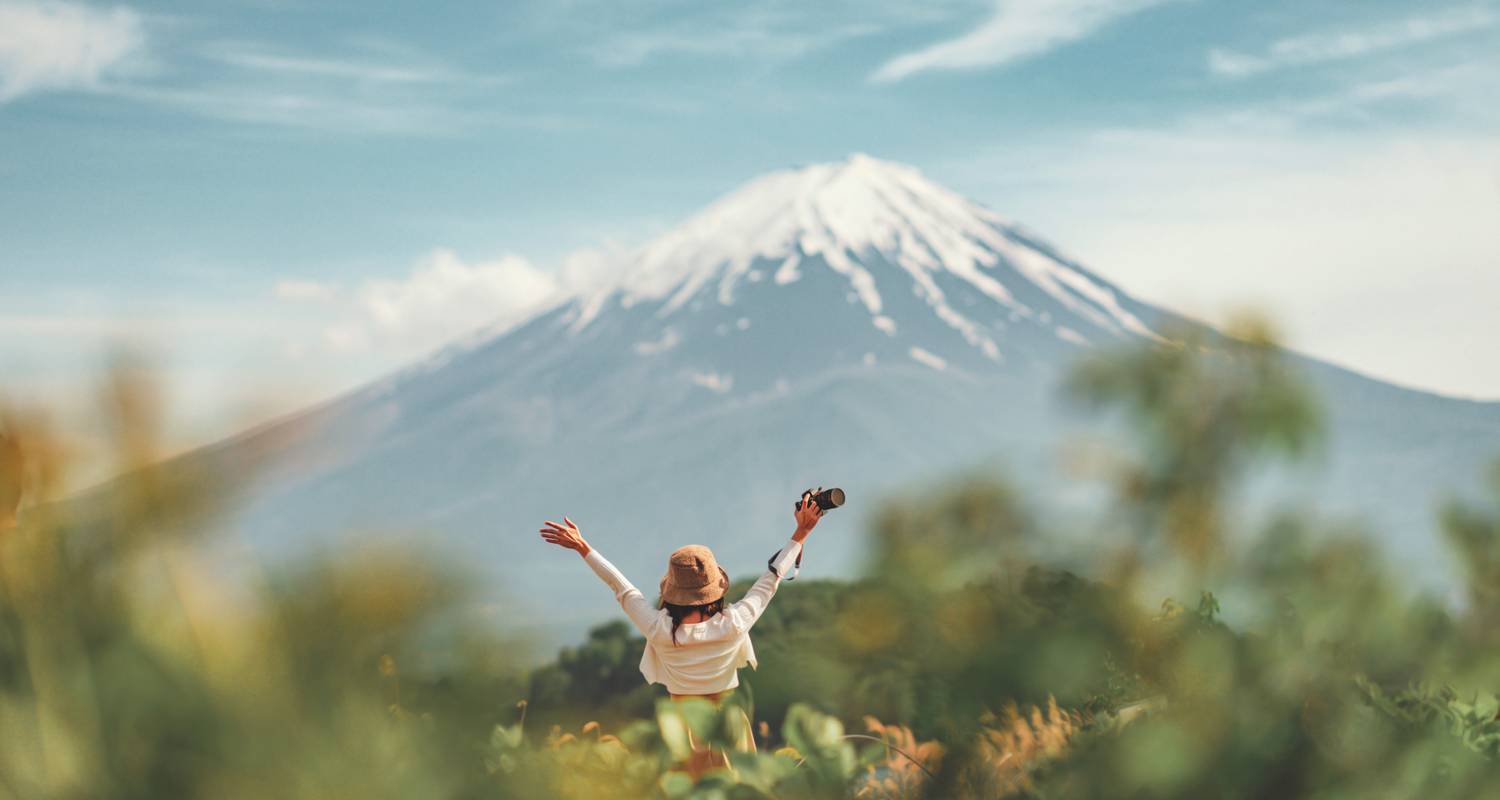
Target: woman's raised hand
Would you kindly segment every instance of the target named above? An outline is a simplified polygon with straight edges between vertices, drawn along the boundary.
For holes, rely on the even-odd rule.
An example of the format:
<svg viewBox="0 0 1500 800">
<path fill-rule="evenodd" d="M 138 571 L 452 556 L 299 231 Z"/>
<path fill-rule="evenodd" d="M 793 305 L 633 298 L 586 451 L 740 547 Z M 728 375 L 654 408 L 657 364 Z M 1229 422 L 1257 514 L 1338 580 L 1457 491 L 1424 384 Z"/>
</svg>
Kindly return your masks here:
<svg viewBox="0 0 1500 800">
<path fill-rule="evenodd" d="M 802 499 L 795 511 L 795 517 L 797 526 L 794 537 L 800 542 L 815 527 L 822 514 L 822 510 L 813 497 L 817 492 L 821 492 L 821 486 L 817 491 L 810 490 L 803 493 Z"/>
<path fill-rule="evenodd" d="M 540 530 L 541 537 L 546 541 L 564 548 L 576 551 L 582 556 L 587 556 L 591 549 L 582 536 L 577 526 L 568 517 L 564 516 L 564 525 L 548 520 Z"/>
</svg>

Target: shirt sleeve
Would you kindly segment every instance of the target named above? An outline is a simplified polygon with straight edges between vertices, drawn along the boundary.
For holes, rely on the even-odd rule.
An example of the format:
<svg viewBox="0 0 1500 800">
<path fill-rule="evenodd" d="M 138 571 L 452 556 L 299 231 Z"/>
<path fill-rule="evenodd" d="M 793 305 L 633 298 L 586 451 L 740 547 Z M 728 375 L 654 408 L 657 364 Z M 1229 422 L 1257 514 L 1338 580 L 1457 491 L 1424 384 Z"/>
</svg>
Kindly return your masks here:
<svg viewBox="0 0 1500 800">
<path fill-rule="evenodd" d="M 794 564 L 801 551 L 801 543 L 791 539 L 768 564 L 768 571 L 757 580 L 743 598 L 729 607 L 727 612 L 736 629 L 740 631 L 748 631 L 764 612 L 779 585 L 781 578 Z"/>
<path fill-rule="evenodd" d="M 600 554 L 598 550 L 591 548 L 585 560 L 590 567 L 615 593 L 616 598 L 629 618 L 641 633 L 649 636 L 649 630 L 658 618 L 658 613 L 640 591 L 612 564 Z"/>
</svg>

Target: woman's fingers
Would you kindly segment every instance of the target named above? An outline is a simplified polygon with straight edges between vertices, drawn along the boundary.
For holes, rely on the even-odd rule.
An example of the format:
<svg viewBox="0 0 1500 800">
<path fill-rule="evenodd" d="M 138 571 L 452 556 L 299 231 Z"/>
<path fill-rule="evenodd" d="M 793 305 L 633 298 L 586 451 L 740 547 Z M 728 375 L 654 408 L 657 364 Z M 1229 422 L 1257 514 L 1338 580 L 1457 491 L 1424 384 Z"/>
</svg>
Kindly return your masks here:
<svg viewBox="0 0 1500 800">
<path fill-rule="evenodd" d="M 566 524 L 562 524 L 549 520 L 545 521 L 543 531 L 550 530 L 560 534 L 577 533 L 578 529 L 575 523 L 565 516 L 564 520 Z"/>
<path fill-rule="evenodd" d="M 539 532 L 544 541 L 566 548 L 582 551 L 581 546 L 582 540 L 576 525 L 569 517 L 563 516 L 565 525 L 547 519 Z"/>
</svg>

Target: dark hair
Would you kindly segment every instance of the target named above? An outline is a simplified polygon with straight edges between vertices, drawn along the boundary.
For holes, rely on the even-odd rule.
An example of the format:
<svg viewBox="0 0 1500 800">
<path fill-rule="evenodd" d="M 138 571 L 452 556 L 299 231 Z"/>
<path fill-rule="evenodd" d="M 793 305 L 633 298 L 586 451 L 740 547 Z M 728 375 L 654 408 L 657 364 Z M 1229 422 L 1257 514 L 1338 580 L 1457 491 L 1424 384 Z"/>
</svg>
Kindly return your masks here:
<svg viewBox="0 0 1500 800">
<path fill-rule="evenodd" d="M 668 611 L 672 621 L 671 637 L 674 645 L 677 644 L 676 635 L 683 619 L 692 612 L 699 612 L 706 618 L 715 616 L 723 612 L 724 602 L 722 598 L 704 604 L 692 605 L 678 605 L 662 601 L 660 605 Z"/>
</svg>

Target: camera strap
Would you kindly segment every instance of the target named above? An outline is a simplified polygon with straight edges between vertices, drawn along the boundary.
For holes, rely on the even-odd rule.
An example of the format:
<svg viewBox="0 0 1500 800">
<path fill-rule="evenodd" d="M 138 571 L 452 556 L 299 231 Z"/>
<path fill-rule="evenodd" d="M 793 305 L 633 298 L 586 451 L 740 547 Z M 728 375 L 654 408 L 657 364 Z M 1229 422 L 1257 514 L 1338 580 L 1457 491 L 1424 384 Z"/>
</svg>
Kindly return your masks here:
<svg viewBox="0 0 1500 800">
<path fill-rule="evenodd" d="M 799 551 L 795 560 L 793 569 L 790 575 L 782 576 L 774 565 L 777 560 L 782 553 L 782 549 L 778 549 L 774 555 L 768 559 L 767 565 L 768 571 L 780 578 L 787 581 L 794 581 L 800 572 L 800 568 L 803 551 Z"/>
</svg>

